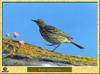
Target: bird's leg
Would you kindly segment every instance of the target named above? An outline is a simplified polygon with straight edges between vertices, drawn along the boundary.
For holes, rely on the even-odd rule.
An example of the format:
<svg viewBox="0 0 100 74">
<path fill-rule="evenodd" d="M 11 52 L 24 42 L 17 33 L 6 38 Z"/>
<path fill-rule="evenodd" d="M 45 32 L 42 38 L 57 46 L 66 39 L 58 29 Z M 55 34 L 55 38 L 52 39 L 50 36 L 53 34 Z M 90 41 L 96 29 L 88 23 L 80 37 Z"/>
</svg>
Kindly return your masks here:
<svg viewBox="0 0 100 74">
<path fill-rule="evenodd" d="M 56 49 L 57 48 L 61 45 L 59 43 L 52 51 L 53 53 Z"/>
</svg>

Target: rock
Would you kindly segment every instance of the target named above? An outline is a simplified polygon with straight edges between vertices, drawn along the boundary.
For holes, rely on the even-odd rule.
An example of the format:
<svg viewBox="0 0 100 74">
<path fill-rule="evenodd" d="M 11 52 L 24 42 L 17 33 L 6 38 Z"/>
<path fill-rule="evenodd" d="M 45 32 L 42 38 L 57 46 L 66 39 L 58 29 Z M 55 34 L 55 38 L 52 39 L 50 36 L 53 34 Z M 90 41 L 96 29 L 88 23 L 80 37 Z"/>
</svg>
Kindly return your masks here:
<svg viewBox="0 0 100 74">
<path fill-rule="evenodd" d="M 19 41 L 13 40 L 10 41 L 10 45 L 9 42 L 10 39 L 8 40 L 4 38 L 3 39 L 3 66 L 93 66 L 97 65 L 97 60 L 93 58 L 80 56 L 70 56 L 55 52 L 51 52 L 50 50 L 43 49 L 43 48 L 39 46 L 33 45 L 26 43 L 25 42 L 23 46 L 20 46 Z"/>
</svg>

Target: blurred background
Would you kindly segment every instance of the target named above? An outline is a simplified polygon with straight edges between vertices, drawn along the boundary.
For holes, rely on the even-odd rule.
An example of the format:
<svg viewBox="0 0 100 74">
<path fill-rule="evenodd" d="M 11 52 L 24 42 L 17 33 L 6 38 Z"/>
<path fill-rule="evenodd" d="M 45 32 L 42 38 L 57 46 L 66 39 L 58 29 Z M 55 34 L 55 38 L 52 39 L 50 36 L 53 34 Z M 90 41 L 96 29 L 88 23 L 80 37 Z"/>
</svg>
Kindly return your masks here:
<svg viewBox="0 0 100 74">
<path fill-rule="evenodd" d="M 51 50 L 55 48 L 51 46 L 47 46 L 49 43 L 44 40 L 41 36 L 39 32 L 39 28 L 38 27 L 35 23 L 30 20 L 35 19 L 42 19 L 47 23 L 50 25 L 54 26 L 62 30 L 66 33 L 73 37 L 75 42 L 85 47 L 86 48 L 82 50 L 78 48 L 71 44 L 63 44 L 55 51 L 66 55 L 77 56 L 85 56 L 95 58 L 97 58 L 97 3 L 3 3 L 3 36 L 4 38 L 6 33 L 10 33 L 10 36 L 13 37 L 13 33 L 16 32 L 17 32 L 21 35 L 20 36 L 19 38 L 16 38 L 16 40 L 22 40 L 27 43 L 39 46 L 43 48 Z"/>
</svg>

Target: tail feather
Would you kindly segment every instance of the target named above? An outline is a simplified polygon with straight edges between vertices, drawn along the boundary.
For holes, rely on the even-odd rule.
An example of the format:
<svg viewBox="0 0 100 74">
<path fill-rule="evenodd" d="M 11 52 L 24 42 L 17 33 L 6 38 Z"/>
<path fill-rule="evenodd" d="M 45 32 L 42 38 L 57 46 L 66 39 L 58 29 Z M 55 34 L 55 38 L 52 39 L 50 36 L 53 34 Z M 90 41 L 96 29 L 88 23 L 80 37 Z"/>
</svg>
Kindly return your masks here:
<svg viewBox="0 0 100 74">
<path fill-rule="evenodd" d="M 80 45 L 74 42 L 71 42 L 71 43 L 81 49 L 83 49 L 85 48 Z"/>
</svg>

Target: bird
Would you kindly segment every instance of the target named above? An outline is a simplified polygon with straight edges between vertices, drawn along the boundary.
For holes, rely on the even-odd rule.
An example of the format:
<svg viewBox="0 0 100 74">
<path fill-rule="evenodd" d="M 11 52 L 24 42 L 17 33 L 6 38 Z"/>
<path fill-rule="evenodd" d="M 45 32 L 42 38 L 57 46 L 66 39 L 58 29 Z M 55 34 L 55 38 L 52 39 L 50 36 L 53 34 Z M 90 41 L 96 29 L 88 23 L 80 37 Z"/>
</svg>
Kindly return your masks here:
<svg viewBox="0 0 100 74">
<path fill-rule="evenodd" d="M 56 47 L 51 51 L 54 52 L 61 44 L 68 43 L 72 44 L 81 49 L 84 49 L 84 47 L 74 42 L 72 37 L 70 36 L 66 33 L 65 33 L 61 30 L 53 26 L 47 24 L 44 20 L 40 19 L 37 19 L 33 20 L 32 18 L 32 21 L 36 23 L 38 25 L 40 33 L 44 40 L 45 40 L 50 43 L 48 46 L 55 46 L 56 44 Z"/>
</svg>

